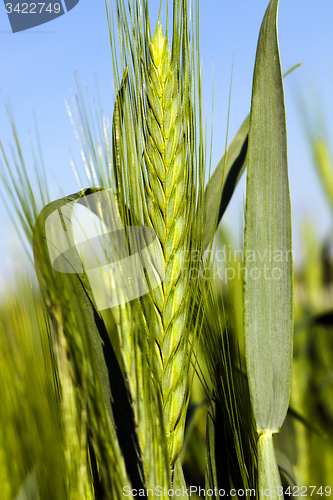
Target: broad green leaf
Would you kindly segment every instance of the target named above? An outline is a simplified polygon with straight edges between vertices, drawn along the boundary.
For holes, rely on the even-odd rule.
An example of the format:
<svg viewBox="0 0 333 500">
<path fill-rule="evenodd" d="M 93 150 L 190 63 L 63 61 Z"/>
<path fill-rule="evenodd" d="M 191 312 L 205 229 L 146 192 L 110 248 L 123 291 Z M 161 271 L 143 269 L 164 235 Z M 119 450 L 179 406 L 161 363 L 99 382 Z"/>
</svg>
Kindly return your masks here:
<svg viewBox="0 0 333 500">
<path fill-rule="evenodd" d="M 137 440 L 135 430 L 133 414 L 128 394 L 120 368 L 101 315 L 97 309 L 87 276 L 83 271 L 82 264 L 74 240 L 74 233 L 71 219 L 75 202 L 86 204 L 81 198 L 100 191 L 100 189 L 90 188 L 48 204 L 42 211 L 37 220 L 34 230 L 34 258 L 37 275 L 43 295 L 53 322 L 57 323 L 58 309 L 62 310 L 62 314 L 68 314 L 65 304 L 71 305 L 78 331 L 74 333 L 78 336 L 71 347 L 74 351 L 74 356 L 79 356 L 77 346 L 81 345 L 91 365 L 94 379 L 99 381 L 101 388 L 103 400 L 113 428 L 113 432 L 117 433 L 120 446 L 123 451 L 126 468 L 132 483 L 142 488 L 141 464 L 137 450 Z M 56 212 L 66 215 L 64 230 L 71 254 L 66 253 L 67 262 L 77 270 L 77 272 L 59 272 L 54 269 L 51 261 L 47 242 L 46 229 L 46 221 L 50 215 Z M 89 202 L 89 208 L 95 212 L 94 206 Z"/>
<path fill-rule="evenodd" d="M 291 249 L 291 221 L 287 163 L 286 131 L 283 88 L 277 37 L 277 20 L 278 0 L 271 0 L 262 23 L 258 44 L 254 73 L 249 140 L 245 226 L 244 321 L 247 367 L 251 397 L 258 432 L 266 431 L 278 432 L 283 423 L 288 408 L 291 384 L 293 313 L 292 279 L 293 267 Z"/>
<path fill-rule="evenodd" d="M 292 342 L 293 326 L 293 299 L 292 290 L 293 268 L 291 245 L 291 213 L 288 178 L 286 128 L 282 77 L 279 54 L 277 31 L 278 0 L 271 0 L 262 23 L 259 37 L 254 71 L 249 136 L 245 224 L 244 273 L 244 325 L 247 368 L 252 405 L 258 433 L 258 466 L 259 498 L 266 498 L 265 490 L 269 489 L 270 498 L 278 499 L 281 483 L 275 456 L 272 434 L 280 431 L 288 409 L 291 387 Z"/>
<path fill-rule="evenodd" d="M 207 203 L 203 236 L 203 251 L 207 248 L 215 231 L 223 216 L 238 183 L 245 169 L 247 160 L 248 139 L 249 123 L 250 115 L 248 115 L 242 124 L 233 140 L 227 150 L 227 158 L 223 155 L 216 167 L 205 189 L 205 203 Z M 290 74 L 303 63 L 299 63 L 286 72 L 283 76 L 284 78 Z M 223 184 L 222 193 L 220 192 Z"/>
</svg>

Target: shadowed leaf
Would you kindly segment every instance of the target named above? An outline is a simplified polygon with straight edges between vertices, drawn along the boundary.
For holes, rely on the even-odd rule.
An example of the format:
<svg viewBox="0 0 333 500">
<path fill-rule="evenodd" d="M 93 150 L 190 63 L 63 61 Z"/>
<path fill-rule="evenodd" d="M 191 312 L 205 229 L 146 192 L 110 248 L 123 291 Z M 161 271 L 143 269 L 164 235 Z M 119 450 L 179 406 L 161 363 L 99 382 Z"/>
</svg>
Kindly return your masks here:
<svg viewBox="0 0 333 500">
<path fill-rule="evenodd" d="M 73 273 L 59 272 L 54 269 L 51 262 L 47 244 L 45 222 L 50 215 L 66 206 L 70 206 L 72 215 L 74 203 L 79 202 L 81 198 L 100 191 L 99 189 L 90 188 L 83 191 L 53 202 L 44 207 L 37 220 L 34 230 L 34 255 L 36 270 L 41 290 L 46 304 L 52 305 L 48 309 L 52 320 L 56 322 L 55 313 L 57 306 L 64 307 L 64 302 L 57 303 L 59 297 L 54 297 L 51 283 L 57 283 L 61 290 L 62 297 L 69 295 L 79 331 L 77 332 L 84 346 L 85 352 L 89 354 L 91 364 L 94 374 L 101 386 L 104 403 L 114 430 L 117 434 L 120 446 L 123 451 L 126 468 L 133 485 L 136 484 L 138 488 L 143 487 L 141 464 L 138 453 L 133 414 L 129 397 L 119 365 L 102 318 L 96 308 L 95 303 L 88 279 L 84 272 Z M 66 231 L 71 253 L 71 259 L 70 264 L 79 270 L 81 266 L 81 261 L 74 242 L 74 234 L 71 220 L 66 219 Z"/>
</svg>

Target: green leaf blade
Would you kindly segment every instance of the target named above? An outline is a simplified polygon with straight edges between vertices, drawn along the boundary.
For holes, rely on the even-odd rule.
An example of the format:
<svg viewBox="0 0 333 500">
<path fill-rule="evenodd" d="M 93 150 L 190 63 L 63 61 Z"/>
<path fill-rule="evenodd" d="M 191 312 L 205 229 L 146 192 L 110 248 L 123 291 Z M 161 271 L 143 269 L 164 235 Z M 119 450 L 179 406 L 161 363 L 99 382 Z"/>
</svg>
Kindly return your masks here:
<svg viewBox="0 0 333 500">
<path fill-rule="evenodd" d="M 288 408 L 291 386 L 293 311 L 292 284 L 293 268 L 291 246 L 291 220 L 287 162 L 287 145 L 283 87 L 277 35 L 277 18 L 278 0 L 271 0 L 265 15 L 260 32 L 254 74 L 249 139 L 245 232 L 244 321 L 247 366 L 252 404 L 258 432 L 278 432 L 283 423 Z"/>
<path fill-rule="evenodd" d="M 182 500 L 186 500 L 189 498 L 188 489 L 186 486 L 186 484 L 181 463 L 180 459 L 178 458 L 175 463 L 173 477 L 173 488 L 172 488 L 174 493 L 172 498 L 174 500 L 178 499 Z"/>
<path fill-rule="evenodd" d="M 243 122 L 229 146 L 227 152 L 227 156 L 222 156 L 209 180 L 205 190 L 205 221 L 203 233 L 203 241 L 202 245 L 203 251 L 207 248 L 228 206 L 232 196 L 243 173 L 246 167 L 247 162 L 248 138 L 250 115 L 248 115 Z M 302 65 L 300 62 L 288 70 L 283 76 L 283 78 L 289 75 L 296 69 Z"/>
<path fill-rule="evenodd" d="M 206 441 L 206 463 L 205 486 L 207 490 L 211 489 L 215 494 L 211 497 L 215 500 L 217 500 L 221 497 L 215 492 L 223 488 L 226 492 L 231 488 L 230 484 L 228 464 L 226 451 L 227 445 L 225 438 L 225 432 L 218 404 L 214 396 L 211 401 L 207 414 Z"/>
<path fill-rule="evenodd" d="M 206 217 L 203 234 L 203 251 L 207 248 L 214 234 L 217 227 L 223 216 L 235 189 L 246 167 L 248 139 L 249 121 L 249 116 L 247 116 L 228 148 L 227 153 L 227 158 L 223 155 L 216 167 L 209 181 L 205 190 L 205 201 L 206 205 L 205 216 Z"/>
</svg>

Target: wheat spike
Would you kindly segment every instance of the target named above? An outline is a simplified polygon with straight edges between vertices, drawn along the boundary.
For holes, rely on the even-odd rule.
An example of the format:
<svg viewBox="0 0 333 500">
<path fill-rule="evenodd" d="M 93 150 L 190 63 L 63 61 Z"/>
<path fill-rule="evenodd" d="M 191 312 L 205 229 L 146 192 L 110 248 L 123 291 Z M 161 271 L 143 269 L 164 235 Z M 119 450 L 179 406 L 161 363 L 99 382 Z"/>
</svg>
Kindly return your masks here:
<svg viewBox="0 0 333 500">
<path fill-rule="evenodd" d="M 155 335 L 158 370 L 163 404 L 163 414 L 171 467 L 181 452 L 185 410 L 186 370 L 184 369 L 187 362 L 186 350 L 187 346 L 185 321 L 187 314 L 184 298 L 187 285 L 186 273 L 183 272 L 184 258 L 188 251 L 186 227 L 187 223 L 188 205 L 185 195 L 186 189 L 186 142 L 184 130 L 185 122 L 179 85 L 177 64 L 172 60 L 167 39 L 163 37 L 162 27 L 158 22 L 150 49 L 150 65 L 146 82 L 146 111 L 147 119 L 145 148 L 144 152 L 147 176 L 145 183 L 146 198 L 150 224 L 156 232 L 161 243 L 164 257 L 165 275 L 163 283 L 150 293 L 152 320 L 151 328 Z"/>
</svg>

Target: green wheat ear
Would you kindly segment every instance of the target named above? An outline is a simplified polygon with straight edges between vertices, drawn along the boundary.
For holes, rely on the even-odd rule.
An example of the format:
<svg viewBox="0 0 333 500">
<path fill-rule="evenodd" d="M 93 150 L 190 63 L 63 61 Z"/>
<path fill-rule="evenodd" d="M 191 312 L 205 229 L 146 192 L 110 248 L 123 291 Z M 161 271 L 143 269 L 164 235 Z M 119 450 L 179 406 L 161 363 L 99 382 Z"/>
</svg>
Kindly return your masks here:
<svg viewBox="0 0 333 500">
<path fill-rule="evenodd" d="M 184 258 L 188 250 L 188 237 L 186 229 L 186 223 L 188 212 L 188 204 L 185 196 L 186 174 L 186 150 L 187 146 L 184 131 L 184 114 L 181 110 L 181 98 L 179 86 L 177 63 L 171 57 L 167 38 L 163 37 L 162 27 L 158 22 L 150 49 L 150 63 L 146 80 L 146 106 L 147 112 L 146 141 L 144 153 L 147 176 L 145 180 L 145 191 L 150 225 L 156 231 L 162 247 L 164 257 L 165 275 L 164 282 L 150 293 L 152 321 L 150 319 L 155 334 L 158 376 L 161 386 L 164 422 L 169 453 L 170 464 L 173 465 L 181 450 L 183 435 L 186 377 L 185 365 L 187 361 L 186 353 L 187 343 L 187 335 L 185 323 L 187 308 L 183 302 L 187 286 L 186 273 L 182 272 Z"/>
</svg>

